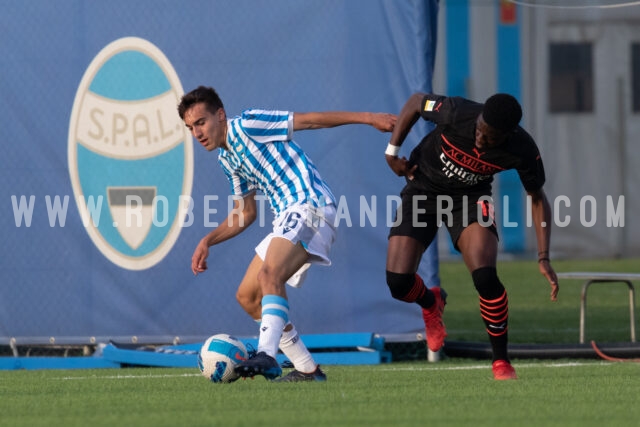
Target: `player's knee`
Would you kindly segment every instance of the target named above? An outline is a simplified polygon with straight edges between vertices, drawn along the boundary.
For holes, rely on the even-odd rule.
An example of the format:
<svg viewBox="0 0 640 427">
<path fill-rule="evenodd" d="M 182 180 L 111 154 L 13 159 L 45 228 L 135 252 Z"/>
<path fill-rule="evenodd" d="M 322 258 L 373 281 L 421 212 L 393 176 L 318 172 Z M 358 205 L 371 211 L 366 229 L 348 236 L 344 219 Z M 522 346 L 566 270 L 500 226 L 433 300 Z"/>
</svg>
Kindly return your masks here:
<svg viewBox="0 0 640 427">
<path fill-rule="evenodd" d="M 495 267 L 483 267 L 475 270 L 471 273 L 474 285 L 478 293 L 482 298 L 489 299 L 494 299 L 500 297 L 504 292 L 504 287 L 497 275 L 497 271 Z"/>
<path fill-rule="evenodd" d="M 250 298 L 244 293 L 239 290 L 236 293 L 236 299 L 240 306 L 246 311 L 246 306 L 247 308 L 250 304 Z"/>
<path fill-rule="evenodd" d="M 401 300 L 410 292 L 414 284 L 415 278 L 415 274 L 413 273 L 405 274 L 386 271 L 386 278 L 388 287 L 393 298 Z"/>
<path fill-rule="evenodd" d="M 245 311 L 251 315 L 261 312 L 261 299 L 253 294 L 242 292 L 242 290 L 238 290 L 236 293 L 236 299 L 239 304 Z"/>
</svg>

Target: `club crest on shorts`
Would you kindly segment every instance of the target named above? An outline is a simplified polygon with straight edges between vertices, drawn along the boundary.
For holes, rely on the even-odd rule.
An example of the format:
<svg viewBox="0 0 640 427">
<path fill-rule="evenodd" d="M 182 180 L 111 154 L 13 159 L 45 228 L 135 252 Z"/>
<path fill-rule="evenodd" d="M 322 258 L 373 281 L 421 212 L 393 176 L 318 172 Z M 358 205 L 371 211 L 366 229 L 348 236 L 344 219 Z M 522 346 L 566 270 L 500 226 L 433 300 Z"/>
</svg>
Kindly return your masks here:
<svg viewBox="0 0 640 427">
<path fill-rule="evenodd" d="M 70 120 L 68 147 L 68 168 L 75 198 L 84 226 L 93 242 L 103 255 L 122 268 L 136 270 L 149 268 L 160 262 L 173 246 L 179 235 L 187 212 L 184 203 L 191 194 L 193 175 L 193 142 L 176 109 L 183 91 L 179 78 L 165 55 L 153 44 L 143 39 L 129 37 L 116 40 L 102 49 L 87 68 L 76 93 Z"/>
</svg>

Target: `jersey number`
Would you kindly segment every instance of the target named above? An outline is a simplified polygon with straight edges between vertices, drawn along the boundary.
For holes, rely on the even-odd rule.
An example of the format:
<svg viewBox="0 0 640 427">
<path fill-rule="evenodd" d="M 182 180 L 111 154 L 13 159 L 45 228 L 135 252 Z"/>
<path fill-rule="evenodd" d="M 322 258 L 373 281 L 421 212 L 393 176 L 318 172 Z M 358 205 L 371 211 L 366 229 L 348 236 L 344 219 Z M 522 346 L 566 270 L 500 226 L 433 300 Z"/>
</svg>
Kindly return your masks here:
<svg viewBox="0 0 640 427">
<path fill-rule="evenodd" d="M 298 223 L 302 216 L 300 213 L 296 212 L 291 212 L 284 218 L 283 222 L 284 226 L 283 228 L 285 233 L 287 233 L 294 229 L 298 226 Z"/>
</svg>

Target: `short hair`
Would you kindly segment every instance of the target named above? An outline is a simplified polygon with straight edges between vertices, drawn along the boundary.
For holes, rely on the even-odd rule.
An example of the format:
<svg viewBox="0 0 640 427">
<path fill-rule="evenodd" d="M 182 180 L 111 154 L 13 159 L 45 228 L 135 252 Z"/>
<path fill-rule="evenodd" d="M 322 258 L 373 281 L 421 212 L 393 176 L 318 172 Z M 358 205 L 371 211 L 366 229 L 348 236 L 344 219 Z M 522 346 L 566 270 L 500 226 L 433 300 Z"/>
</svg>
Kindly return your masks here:
<svg viewBox="0 0 640 427">
<path fill-rule="evenodd" d="M 516 98 L 511 95 L 504 93 L 497 93 L 488 98 L 484 105 L 482 115 L 485 122 L 492 127 L 501 131 L 509 131 L 514 129 L 519 123 L 522 117 L 522 109 Z"/>
<path fill-rule="evenodd" d="M 194 105 L 201 102 L 205 104 L 207 108 L 211 113 L 215 113 L 219 109 L 224 107 L 220 98 L 216 91 L 210 87 L 200 86 L 181 97 L 181 100 L 178 106 L 178 111 L 180 118 L 184 120 L 184 115 L 186 111 Z"/>
</svg>

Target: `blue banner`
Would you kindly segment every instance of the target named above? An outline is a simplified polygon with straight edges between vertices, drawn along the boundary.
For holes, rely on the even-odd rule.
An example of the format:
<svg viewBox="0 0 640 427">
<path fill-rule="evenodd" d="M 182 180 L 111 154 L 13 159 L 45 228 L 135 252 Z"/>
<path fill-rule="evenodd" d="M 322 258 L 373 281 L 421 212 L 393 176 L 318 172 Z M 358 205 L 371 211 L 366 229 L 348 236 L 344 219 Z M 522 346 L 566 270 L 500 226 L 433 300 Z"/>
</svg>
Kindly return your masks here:
<svg viewBox="0 0 640 427">
<path fill-rule="evenodd" d="M 431 90 L 438 0 L 387 1 L 357 0 L 186 1 L 182 2 L 130 1 L 35 0 L 26 2 L 0 0 L 2 80 L 0 78 L 0 108 L 4 146 L 0 172 L 0 225 L 3 231 L 0 277 L 0 344 L 13 338 L 36 342 L 93 342 L 114 339 L 149 341 L 209 336 L 218 333 L 257 335 L 257 326 L 235 301 L 235 291 L 259 241 L 270 231 L 272 217 L 265 204 L 258 221 L 242 235 L 211 249 L 208 272 L 195 277 L 190 270 L 191 256 L 199 240 L 229 213 L 229 186 L 213 154 L 194 144 L 174 110 L 181 94 L 200 85 L 215 86 L 230 117 L 252 107 L 296 111 L 353 110 L 398 113 L 411 92 Z M 290 316 L 302 334 L 342 332 L 415 333 L 423 330 L 420 308 L 392 300 L 385 282 L 386 237 L 403 181 L 389 170 L 383 155 L 389 136 L 364 125 L 345 127 L 296 133 L 293 138 L 307 152 L 339 200 L 338 240 L 332 249 L 332 267 L 312 267 L 302 289 L 289 289 Z M 426 130 L 422 123 L 400 153 L 407 156 Z"/>
</svg>

